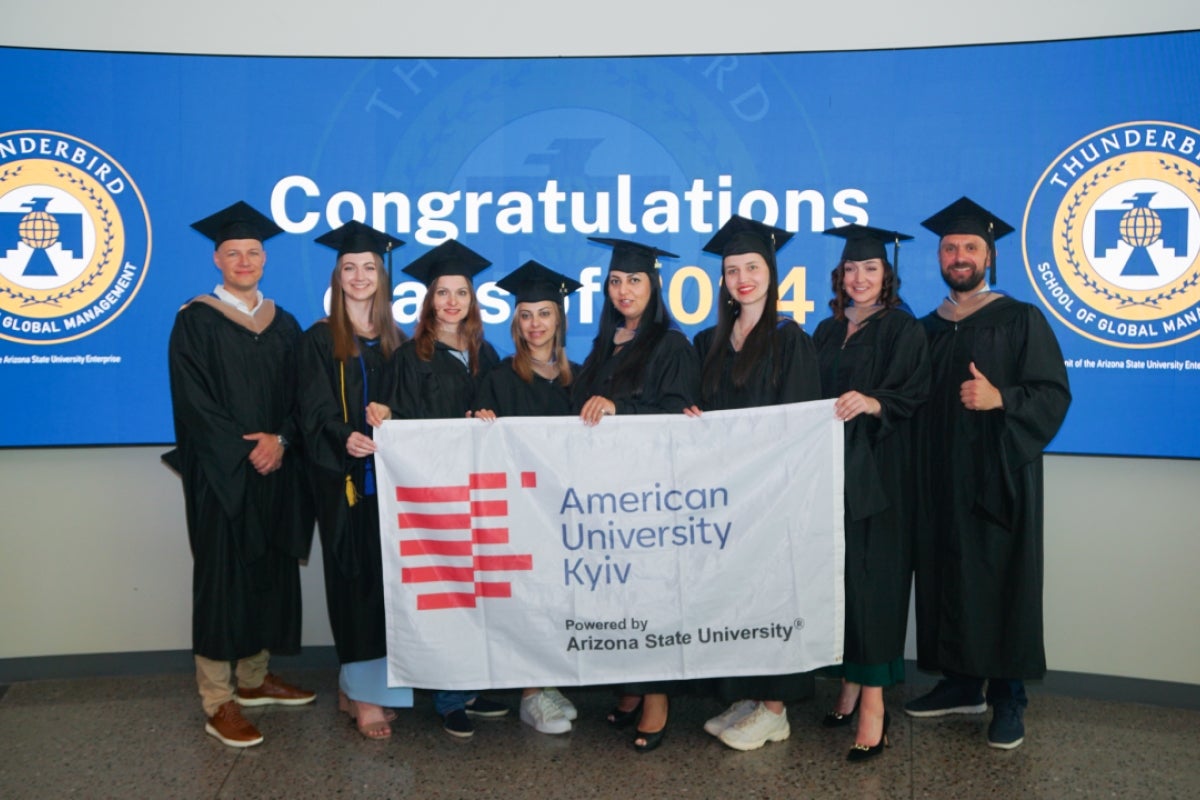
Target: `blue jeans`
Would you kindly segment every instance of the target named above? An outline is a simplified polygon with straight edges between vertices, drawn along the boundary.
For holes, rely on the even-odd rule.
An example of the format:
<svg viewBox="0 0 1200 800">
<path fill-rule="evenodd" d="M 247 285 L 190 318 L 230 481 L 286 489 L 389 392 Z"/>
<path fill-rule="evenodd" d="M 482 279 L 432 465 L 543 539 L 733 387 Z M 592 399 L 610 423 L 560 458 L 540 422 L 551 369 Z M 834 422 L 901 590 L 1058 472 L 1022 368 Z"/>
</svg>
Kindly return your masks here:
<svg viewBox="0 0 1200 800">
<path fill-rule="evenodd" d="M 956 673 L 944 672 L 946 679 L 962 687 L 964 691 L 971 690 L 971 694 L 977 695 L 982 690 L 984 681 L 988 683 L 986 698 L 987 703 L 995 707 L 997 702 L 1010 700 L 1014 701 L 1022 708 L 1027 707 L 1028 702 L 1024 681 L 1002 678 L 979 678 L 961 675 Z"/>
<path fill-rule="evenodd" d="M 466 705 L 477 697 L 477 692 L 456 691 L 448 690 L 439 690 L 434 693 L 433 698 L 436 712 L 443 717 L 456 710 L 465 710 Z"/>
</svg>

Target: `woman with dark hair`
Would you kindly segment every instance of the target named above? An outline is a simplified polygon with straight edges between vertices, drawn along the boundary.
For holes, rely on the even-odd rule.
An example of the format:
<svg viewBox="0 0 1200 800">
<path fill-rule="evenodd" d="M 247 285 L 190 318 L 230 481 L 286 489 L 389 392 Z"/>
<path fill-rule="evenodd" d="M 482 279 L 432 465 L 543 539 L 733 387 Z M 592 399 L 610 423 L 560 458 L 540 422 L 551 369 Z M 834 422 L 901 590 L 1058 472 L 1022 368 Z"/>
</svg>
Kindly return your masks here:
<svg viewBox="0 0 1200 800">
<path fill-rule="evenodd" d="M 424 283 L 427 289 L 413 338 L 401 347 L 397 355 L 398 386 L 389 407 L 378 409 L 380 418 L 420 419 L 463 418 L 471 415 L 479 380 L 499 362 L 495 350 L 483 337 L 482 321 L 472 282 L 474 276 L 490 265 L 489 261 L 452 238 L 444 242 L 408 265 L 403 271 Z M 475 731 L 470 717 L 495 718 L 507 715 L 507 707 L 471 692 L 442 690 L 434 693 L 435 710 L 442 717 L 444 730 L 457 738 L 470 738 Z"/>
<path fill-rule="evenodd" d="M 565 297 L 580 288 L 581 284 L 534 261 L 529 261 L 497 282 L 497 286 L 515 296 L 515 308 L 511 328 L 515 352 L 484 377 L 476 397 L 474 417 L 488 421 L 507 416 L 568 416 L 572 414 L 570 387 L 577 367 L 568 361 L 565 348 L 566 332 Z M 541 733 L 558 734 L 569 732 L 578 713 L 573 704 L 554 687 L 524 688 L 520 709 L 521 720 Z"/>
<path fill-rule="evenodd" d="M 315 240 L 338 251 L 331 281 L 329 316 L 314 324 L 302 337 L 299 352 L 299 404 L 309 476 L 317 512 L 323 557 L 327 608 L 341 669 L 339 677 L 339 708 L 356 721 L 359 732 L 369 739 L 390 737 L 391 708 L 412 706 L 412 689 L 387 687 L 385 622 L 377 497 L 374 484 L 373 443 L 367 411 L 369 403 L 387 400 L 395 384 L 387 363 L 406 338 L 392 320 L 391 283 L 381 255 L 403 242 L 352 220 Z"/>
<path fill-rule="evenodd" d="M 676 257 L 657 248 L 620 239 L 591 238 L 613 248 L 606 283 L 606 297 L 599 324 L 599 331 L 573 389 L 574 407 L 586 424 L 597 425 L 603 417 L 619 414 L 646 414 L 677 413 L 694 404 L 698 378 L 698 361 L 684 334 L 675 327 L 664 304 L 657 272 L 659 256 Z M 638 720 L 633 747 L 639 752 L 649 752 L 662 744 L 668 716 L 668 683 L 626 685 L 617 706 L 608 714 L 609 723 L 620 728 Z"/>
<path fill-rule="evenodd" d="M 835 708 L 822 721 L 827 728 L 845 726 L 858 709 L 856 741 L 846 758 L 859 762 L 879 754 L 887 743 L 888 720 L 882 689 L 904 679 L 903 655 L 911 581 L 917 490 L 910 420 L 929 392 L 930 368 L 925 335 L 920 324 L 900 308 L 899 276 L 887 258 L 886 243 L 912 238 L 899 233 L 852 224 L 824 232 L 847 239 L 840 262 L 832 272 L 832 317 L 821 322 L 815 333 L 825 397 L 836 398 L 835 415 L 845 422 L 845 616 L 843 683 Z"/>
<path fill-rule="evenodd" d="M 793 237 L 790 232 L 735 215 L 714 236 L 703 250 L 722 256 L 722 280 L 720 288 L 717 326 L 699 332 L 694 343 L 703 365 L 699 403 L 684 412 L 696 417 L 704 410 L 723 410 L 809 401 L 820 398 L 820 379 L 816 353 L 811 339 L 793 320 L 778 316 L 778 273 L 776 251 Z M 734 703 L 723 713 L 705 722 L 704 729 L 735 750 L 758 749 L 769 741 L 783 741 L 790 736 L 785 703 L 808 698 L 814 693 L 812 673 L 725 678 L 718 681 L 718 694 Z"/>
</svg>

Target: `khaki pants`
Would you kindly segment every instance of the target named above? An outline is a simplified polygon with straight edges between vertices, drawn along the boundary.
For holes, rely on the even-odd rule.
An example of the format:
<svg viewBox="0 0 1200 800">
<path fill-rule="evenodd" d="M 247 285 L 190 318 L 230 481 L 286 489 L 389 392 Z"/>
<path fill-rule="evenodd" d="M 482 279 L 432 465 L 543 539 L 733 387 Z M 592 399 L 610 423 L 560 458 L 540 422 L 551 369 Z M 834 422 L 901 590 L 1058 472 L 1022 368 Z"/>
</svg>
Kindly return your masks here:
<svg viewBox="0 0 1200 800">
<path fill-rule="evenodd" d="M 230 662 L 212 660 L 195 654 L 197 683 L 205 715 L 211 718 L 221 705 L 234 699 L 233 671 Z M 269 652 L 265 649 L 254 655 L 238 660 L 236 668 L 237 686 L 250 689 L 261 686 L 268 672 Z"/>
</svg>

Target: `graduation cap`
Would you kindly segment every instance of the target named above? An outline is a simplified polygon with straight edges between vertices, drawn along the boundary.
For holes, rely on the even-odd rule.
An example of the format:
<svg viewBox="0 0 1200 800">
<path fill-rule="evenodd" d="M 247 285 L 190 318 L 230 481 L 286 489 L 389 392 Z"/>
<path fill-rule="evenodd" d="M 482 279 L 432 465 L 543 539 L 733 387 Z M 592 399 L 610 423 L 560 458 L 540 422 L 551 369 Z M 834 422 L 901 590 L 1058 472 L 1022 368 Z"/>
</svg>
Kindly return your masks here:
<svg viewBox="0 0 1200 800">
<path fill-rule="evenodd" d="M 774 253 L 790 240 L 794 233 L 747 218 L 735 215 L 731 217 L 716 233 L 702 249 L 707 252 L 722 256 L 756 253 L 764 256 L 770 263 L 774 263 Z"/>
<path fill-rule="evenodd" d="M 349 253 L 371 252 L 382 256 L 406 243 L 400 240 L 356 220 L 351 220 L 315 239 L 316 242 L 336 249 L 339 256 Z"/>
<path fill-rule="evenodd" d="M 225 241 L 232 239 L 253 239 L 262 242 L 284 231 L 270 219 L 243 201 L 238 201 L 232 205 L 192 224 L 191 227 L 212 240 L 216 249 Z"/>
<path fill-rule="evenodd" d="M 658 256 L 677 258 L 679 255 L 650 246 L 628 240 L 599 237 L 588 237 L 590 241 L 613 247 L 608 270 L 629 273 L 644 273 L 653 274 L 660 265 L 658 261 Z"/>
<path fill-rule="evenodd" d="M 516 303 L 532 303 L 546 301 L 561 303 L 566 296 L 576 291 L 582 286 L 580 282 L 552 270 L 534 260 L 530 260 L 496 282 L 497 286 L 513 295 Z"/>
<path fill-rule="evenodd" d="M 910 240 L 914 237 L 895 231 L 861 225 L 856 223 L 827 229 L 823 234 L 846 239 L 841 258 L 845 261 L 861 261 L 877 258 L 887 262 L 886 245 L 891 242 L 893 248 L 893 256 L 890 262 L 894 271 L 898 271 L 898 256 L 899 242 Z"/>
<path fill-rule="evenodd" d="M 449 239 L 416 259 L 401 270 L 430 287 L 439 277 L 457 275 L 472 280 L 474 276 L 491 265 L 490 261 L 454 239 Z"/>
<path fill-rule="evenodd" d="M 358 253 L 371 252 L 383 257 L 386 253 L 389 273 L 391 269 L 392 250 L 404 245 L 405 242 L 355 220 L 350 220 L 339 227 L 329 231 L 316 239 L 317 243 L 336 249 L 339 258 L 348 253 Z"/>
<path fill-rule="evenodd" d="M 941 237 L 956 234 L 976 235 L 982 237 L 987 243 L 992 255 L 990 282 L 995 284 L 996 268 L 996 254 L 995 241 L 1014 231 L 1013 227 L 968 198 L 964 196 L 922 222 L 922 226 Z"/>
</svg>

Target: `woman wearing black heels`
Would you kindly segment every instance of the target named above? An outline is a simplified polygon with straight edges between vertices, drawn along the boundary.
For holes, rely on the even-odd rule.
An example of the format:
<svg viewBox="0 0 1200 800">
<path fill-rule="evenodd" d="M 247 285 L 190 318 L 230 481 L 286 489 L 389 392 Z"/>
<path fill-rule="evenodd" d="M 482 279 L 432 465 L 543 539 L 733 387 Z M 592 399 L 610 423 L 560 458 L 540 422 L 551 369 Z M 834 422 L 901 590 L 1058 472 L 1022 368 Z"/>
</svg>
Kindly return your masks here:
<svg viewBox="0 0 1200 800">
<path fill-rule="evenodd" d="M 916 487 L 910 419 L 929 393 L 930 369 L 926 341 L 920 324 L 899 307 L 899 278 L 887 258 L 886 243 L 912 238 L 895 232 L 854 225 L 824 231 L 846 239 L 841 260 L 832 273 L 832 317 L 821 322 L 814 335 L 820 359 L 824 396 L 836 399 L 835 414 L 845 422 L 845 621 L 843 683 L 835 708 L 823 720 L 826 727 L 848 726 L 857 708 L 856 742 L 846 758 L 857 762 L 880 754 L 887 743 L 888 720 L 882 689 L 904 679 L 903 653 L 911 583 Z"/>
<path fill-rule="evenodd" d="M 597 425 L 606 415 L 677 413 L 694 404 L 699 371 L 697 357 L 682 332 L 675 328 L 662 299 L 657 257 L 675 255 L 646 245 L 618 239 L 591 238 L 613 248 L 606 283 L 606 298 L 593 348 L 583 366 L 573 392 L 574 406 L 585 424 Z M 619 728 L 638 720 L 633 746 L 639 752 L 647 752 L 661 745 L 669 713 L 667 682 L 623 686 L 624 695 L 608 717 L 609 723 Z"/>
<path fill-rule="evenodd" d="M 776 251 L 793 236 L 790 232 L 734 215 L 705 246 L 704 251 L 722 256 L 722 279 L 719 296 L 718 324 L 697 334 L 694 344 L 703 364 L 699 405 L 684 410 L 690 416 L 699 416 L 702 410 L 723 410 L 809 401 L 820 399 L 820 375 L 813 341 L 793 320 L 778 316 L 778 275 Z M 791 736 L 784 703 L 812 696 L 812 673 L 728 678 L 718 681 L 718 694 L 736 701 L 728 710 L 706 722 L 703 729 L 736 750 L 753 750 Z"/>
</svg>

